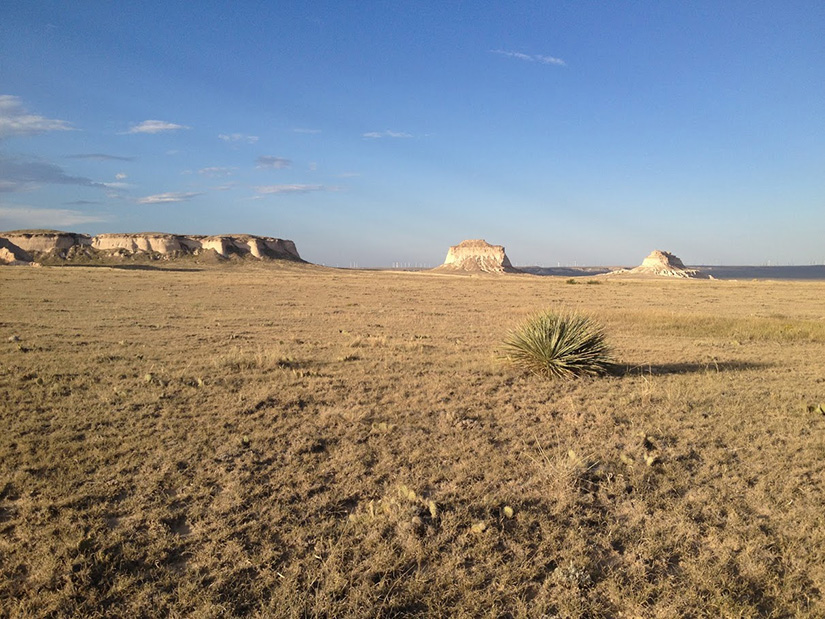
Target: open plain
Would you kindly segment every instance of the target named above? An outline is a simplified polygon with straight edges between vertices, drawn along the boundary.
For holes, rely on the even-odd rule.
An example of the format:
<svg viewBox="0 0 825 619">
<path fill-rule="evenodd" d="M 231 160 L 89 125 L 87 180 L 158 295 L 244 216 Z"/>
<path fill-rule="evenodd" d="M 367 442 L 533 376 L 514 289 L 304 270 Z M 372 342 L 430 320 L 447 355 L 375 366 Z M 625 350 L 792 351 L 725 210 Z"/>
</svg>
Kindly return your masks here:
<svg viewBox="0 0 825 619">
<path fill-rule="evenodd" d="M 0 277 L 0 617 L 194 616 L 323 617 L 825 617 L 825 414 L 825 281 L 649 280 L 347 271 L 294 263 L 181 264 L 2 268 Z M 531 313 L 550 307 L 583 310 L 602 323 L 621 369 L 609 377 L 556 382 L 520 373 L 498 356 L 503 337 Z"/>
</svg>

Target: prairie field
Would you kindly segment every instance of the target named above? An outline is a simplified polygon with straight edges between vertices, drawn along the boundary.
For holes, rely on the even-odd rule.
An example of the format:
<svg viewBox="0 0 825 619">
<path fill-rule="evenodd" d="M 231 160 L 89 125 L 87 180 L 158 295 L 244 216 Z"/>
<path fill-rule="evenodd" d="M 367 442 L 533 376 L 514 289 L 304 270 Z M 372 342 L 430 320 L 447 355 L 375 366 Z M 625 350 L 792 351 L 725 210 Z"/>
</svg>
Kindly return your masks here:
<svg viewBox="0 0 825 619">
<path fill-rule="evenodd" d="M 711 281 L 507 276 L 336 270 L 291 263 L 204 265 L 177 266 L 3 268 L 0 276 L 0 617 L 534 617 L 538 618 L 825 617 L 825 429 L 825 324 L 825 281 Z M 603 326 L 619 369 L 606 377 L 553 381 L 524 373 L 501 359 L 501 342 L 526 317 L 547 308 L 583 311 Z"/>
</svg>

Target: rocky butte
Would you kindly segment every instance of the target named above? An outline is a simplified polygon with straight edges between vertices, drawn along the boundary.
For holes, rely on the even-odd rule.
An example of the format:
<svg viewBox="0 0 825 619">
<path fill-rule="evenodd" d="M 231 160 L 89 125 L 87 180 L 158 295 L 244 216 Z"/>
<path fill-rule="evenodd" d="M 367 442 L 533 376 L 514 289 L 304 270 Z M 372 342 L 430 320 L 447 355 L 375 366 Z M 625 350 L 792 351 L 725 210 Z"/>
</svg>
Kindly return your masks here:
<svg viewBox="0 0 825 619">
<path fill-rule="evenodd" d="M 139 233 L 111 233 L 94 236 L 50 230 L 24 230 L 20 231 L 0 232 L 0 264 L 24 264 L 47 258 L 70 260 L 82 258 L 124 258 L 142 256 L 154 258 L 173 259 L 185 256 L 213 256 L 223 259 L 232 258 L 283 259 L 303 262 L 294 243 L 290 240 L 244 234 L 210 236 L 198 235 L 181 235 L 155 232 Z"/>
<path fill-rule="evenodd" d="M 514 268 L 506 254 L 503 246 L 490 244 L 483 240 L 464 240 L 457 245 L 449 248 L 444 264 L 436 268 L 436 270 L 449 271 L 481 272 L 496 273 L 522 273 Z"/>
<path fill-rule="evenodd" d="M 649 275 L 670 277 L 687 278 L 707 279 L 710 277 L 695 269 L 688 269 L 684 264 L 681 259 L 667 251 L 655 250 L 643 260 L 641 265 L 632 269 L 623 269 L 610 274 Z"/>
</svg>

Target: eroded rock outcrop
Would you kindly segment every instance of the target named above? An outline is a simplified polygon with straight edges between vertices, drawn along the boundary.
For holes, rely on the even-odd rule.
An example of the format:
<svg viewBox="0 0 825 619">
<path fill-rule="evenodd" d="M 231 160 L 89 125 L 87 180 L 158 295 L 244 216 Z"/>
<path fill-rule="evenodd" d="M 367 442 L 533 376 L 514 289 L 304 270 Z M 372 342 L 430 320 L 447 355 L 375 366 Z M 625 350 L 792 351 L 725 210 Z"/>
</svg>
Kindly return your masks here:
<svg viewBox="0 0 825 619">
<path fill-rule="evenodd" d="M 300 259 L 297 249 L 293 241 L 289 240 L 270 237 L 264 237 L 249 235 L 233 235 L 229 237 L 237 251 L 250 253 L 253 256 L 259 258 L 277 258 L 282 257 L 292 259 Z"/>
<path fill-rule="evenodd" d="M 695 269 L 690 269 L 685 266 L 681 259 L 667 251 L 655 250 L 643 260 L 641 265 L 632 269 L 623 269 L 615 272 L 612 274 L 622 274 L 645 275 L 671 277 L 707 279 L 708 276 Z"/>
<path fill-rule="evenodd" d="M 213 250 L 218 254 L 225 257 L 236 255 L 242 256 L 250 255 L 256 258 L 273 258 L 278 259 L 301 260 L 294 242 L 289 240 L 251 235 L 218 235 L 206 237 L 190 237 L 190 240 L 197 240 L 203 250 Z"/>
<path fill-rule="evenodd" d="M 91 245 L 92 239 L 89 235 L 50 230 L 17 230 L 6 232 L 0 232 L 0 237 L 4 238 L 24 251 L 32 253 L 57 253 L 64 252 L 77 245 Z"/>
<path fill-rule="evenodd" d="M 11 265 L 28 265 L 32 264 L 32 256 L 13 243 L 5 238 L 0 238 L 0 264 Z"/>
<path fill-rule="evenodd" d="M 107 233 L 95 236 L 92 240 L 92 248 L 104 251 L 122 249 L 128 252 L 153 252 L 165 255 L 175 252 L 185 251 L 185 245 L 179 235 L 159 233 L 124 234 Z"/>
<path fill-rule="evenodd" d="M 450 247 L 444 264 L 436 269 L 441 270 L 500 273 L 517 273 L 522 272 L 513 267 L 505 252 L 505 248 L 500 245 L 492 245 L 481 239 L 463 241 L 457 245 Z"/>
<path fill-rule="evenodd" d="M 3 246 L 6 257 L 15 255 L 13 248 L 31 255 L 29 259 L 51 258 L 68 259 L 84 259 L 146 255 L 151 257 L 174 258 L 189 255 L 198 255 L 210 251 L 222 258 L 237 257 L 241 258 L 302 260 L 294 243 L 290 240 L 244 234 L 207 236 L 201 235 L 181 235 L 155 232 L 137 233 L 107 233 L 91 237 L 87 235 L 49 230 L 28 230 L 22 231 L 0 232 L 0 238 L 5 239 L 10 247 Z"/>
</svg>

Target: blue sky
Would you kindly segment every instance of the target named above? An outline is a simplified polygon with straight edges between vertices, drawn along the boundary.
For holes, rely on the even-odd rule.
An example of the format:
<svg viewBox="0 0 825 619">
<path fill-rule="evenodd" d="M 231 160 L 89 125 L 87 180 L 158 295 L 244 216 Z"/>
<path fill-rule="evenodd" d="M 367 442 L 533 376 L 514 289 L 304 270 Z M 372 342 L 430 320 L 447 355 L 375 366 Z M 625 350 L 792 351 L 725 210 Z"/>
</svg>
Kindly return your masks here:
<svg viewBox="0 0 825 619">
<path fill-rule="evenodd" d="M 637 264 L 654 248 L 672 251 L 689 264 L 825 263 L 825 3 L 818 1 L 643 2 L 168 2 L 57 2 L 13 0 L 0 5 L 0 229 L 43 227 L 90 232 L 251 233 L 293 239 L 306 260 L 326 264 L 384 266 L 397 262 L 437 265 L 450 246 L 470 237 L 505 245 L 514 264 Z"/>
</svg>

